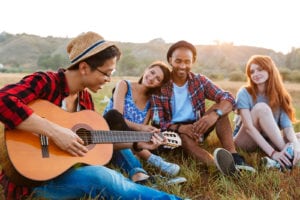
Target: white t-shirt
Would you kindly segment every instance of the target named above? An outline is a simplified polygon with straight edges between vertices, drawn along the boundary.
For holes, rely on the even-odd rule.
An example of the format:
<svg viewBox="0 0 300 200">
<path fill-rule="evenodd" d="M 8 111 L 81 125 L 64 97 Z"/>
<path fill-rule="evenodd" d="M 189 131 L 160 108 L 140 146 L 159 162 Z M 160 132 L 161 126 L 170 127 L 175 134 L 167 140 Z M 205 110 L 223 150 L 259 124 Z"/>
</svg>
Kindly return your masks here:
<svg viewBox="0 0 300 200">
<path fill-rule="evenodd" d="M 172 119 L 171 123 L 182 122 L 195 121 L 196 119 L 195 115 L 194 114 L 192 105 L 191 100 L 189 96 L 188 89 L 188 82 L 187 82 L 182 86 L 180 87 L 173 83 L 173 95 L 171 99 L 172 108 Z"/>
</svg>

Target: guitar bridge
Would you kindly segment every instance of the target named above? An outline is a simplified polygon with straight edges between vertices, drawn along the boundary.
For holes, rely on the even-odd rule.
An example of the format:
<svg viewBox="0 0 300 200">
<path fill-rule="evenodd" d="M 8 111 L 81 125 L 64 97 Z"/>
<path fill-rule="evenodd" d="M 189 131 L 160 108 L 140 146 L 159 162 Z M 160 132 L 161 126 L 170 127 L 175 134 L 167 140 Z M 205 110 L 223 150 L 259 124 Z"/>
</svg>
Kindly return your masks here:
<svg viewBox="0 0 300 200">
<path fill-rule="evenodd" d="M 49 156 L 49 151 L 48 144 L 49 146 L 48 141 L 48 137 L 43 135 L 40 135 L 40 139 L 41 149 L 42 157 L 44 158 L 48 158 Z"/>
</svg>

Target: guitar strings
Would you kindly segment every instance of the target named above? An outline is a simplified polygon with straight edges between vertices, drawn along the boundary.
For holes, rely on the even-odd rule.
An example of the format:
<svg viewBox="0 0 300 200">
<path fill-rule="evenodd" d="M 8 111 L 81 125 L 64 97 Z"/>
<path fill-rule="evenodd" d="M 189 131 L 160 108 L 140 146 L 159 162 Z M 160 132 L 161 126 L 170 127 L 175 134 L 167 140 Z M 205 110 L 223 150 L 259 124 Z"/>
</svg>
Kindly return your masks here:
<svg viewBox="0 0 300 200">
<path fill-rule="evenodd" d="M 146 132 L 128 131 L 120 131 L 98 130 L 89 130 L 81 128 L 75 132 L 83 139 L 86 144 L 100 143 L 104 141 L 105 142 L 126 142 L 145 141 L 150 141 L 151 137 L 152 137 L 153 133 Z M 168 146 L 180 146 L 181 144 L 182 143 L 175 139 L 178 138 L 178 136 L 172 132 L 164 132 L 159 134 L 162 137 L 166 136 L 167 140 Z M 173 137 L 174 139 L 173 139 L 169 137 Z"/>
</svg>

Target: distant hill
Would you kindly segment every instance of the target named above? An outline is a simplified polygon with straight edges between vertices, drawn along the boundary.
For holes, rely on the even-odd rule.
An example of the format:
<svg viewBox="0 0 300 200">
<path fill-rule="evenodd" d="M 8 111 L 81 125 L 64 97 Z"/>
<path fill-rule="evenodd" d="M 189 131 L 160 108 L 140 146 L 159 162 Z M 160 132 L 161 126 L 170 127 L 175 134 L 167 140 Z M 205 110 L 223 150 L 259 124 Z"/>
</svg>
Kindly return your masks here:
<svg viewBox="0 0 300 200">
<path fill-rule="evenodd" d="M 37 60 L 41 55 L 62 54 L 66 57 L 65 47 L 69 39 L 67 38 L 61 38 L 47 37 L 45 38 L 33 35 L 21 34 L 14 35 L 3 32 L 0 35 L 0 62 L 6 67 L 16 67 L 21 66 L 27 68 L 32 68 L 37 66 Z"/>
<path fill-rule="evenodd" d="M 40 69 L 63 67 L 61 66 L 51 66 L 46 62 L 50 63 L 49 59 L 53 60 L 55 55 L 57 55 L 64 60 L 57 63 L 68 63 L 68 60 L 65 48 L 71 38 L 46 37 L 42 37 L 34 35 L 25 34 L 19 34 L 15 35 L 4 32 L 0 33 L 0 62 L 4 67 L 6 69 L 10 70 L 17 68 L 20 70 L 27 70 L 34 71 Z M 211 45 L 197 45 L 198 56 L 197 63 L 195 66 L 195 71 L 209 74 L 222 73 L 226 76 L 226 73 L 234 71 L 243 71 L 247 60 L 254 54 L 262 54 L 271 56 L 275 61 L 279 67 L 285 68 L 289 68 L 286 64 L 288 55 L 273 51 L 272 49 L 261 48 L 248 46 L 236 46 L 230 43 Z M 155 60 L 161 60 L 166 61 L 165 55 L 168 48 L 171 44 L 165 42 L 163 39 L 158 38 L 152 40 L 147 43 L 130 43 L 116 42 L 123 54 L 118 65 L 118 71 L 119 75 L 138 75 L 143 72 L 145 67 Z M 50 66 L 39 66 L 41 64 Z"/>
</svg>

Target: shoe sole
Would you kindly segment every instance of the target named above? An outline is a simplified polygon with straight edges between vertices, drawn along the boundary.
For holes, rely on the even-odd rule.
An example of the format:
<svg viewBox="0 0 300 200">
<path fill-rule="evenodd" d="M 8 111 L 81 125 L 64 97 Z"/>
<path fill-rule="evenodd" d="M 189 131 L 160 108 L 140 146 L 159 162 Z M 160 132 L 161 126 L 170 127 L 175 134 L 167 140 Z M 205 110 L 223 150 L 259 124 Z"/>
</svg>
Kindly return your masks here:
<svg viewBox="0 0 300 200">
<path fill-rule="evenodd" d="M 255 173 L 256 171 L 253 167 L 244 165 L 235 165 L 236 169 L 240 171 L 243 171 Z"/>
<path fill-rule="evenodd" d="M 222 174 L 226 175 L 231 176 L 234 174 L 238 171 L 236 167 L 235 168 L 235 163 L 232 154 L 228 151 L 222 148 L 216 148 L 213 154 L 214 158 L 214 161 L 217 167 Z"/>
<path fill-rule="evenodd" d="M 179 184 L 187 181 L 188 180 L 184 177 L 177 177 L 173 178 L 167 181 L 166 184 L 166 185 L 170 185 Z"/>
<path fill-rule="evenodd" d="M 183 183 L 187 181 L 188 180 L 184 177 L 174 177 L 176 178 L 172 178 L 165 182 L 164 183 L 162 179 L 161 181 L 163 182 L 157 184 L 171 185 L 175 185 Z M 156 188 L 159 186 L 156 184 L 154 184 L 150 187 Z"/>
</svg>

